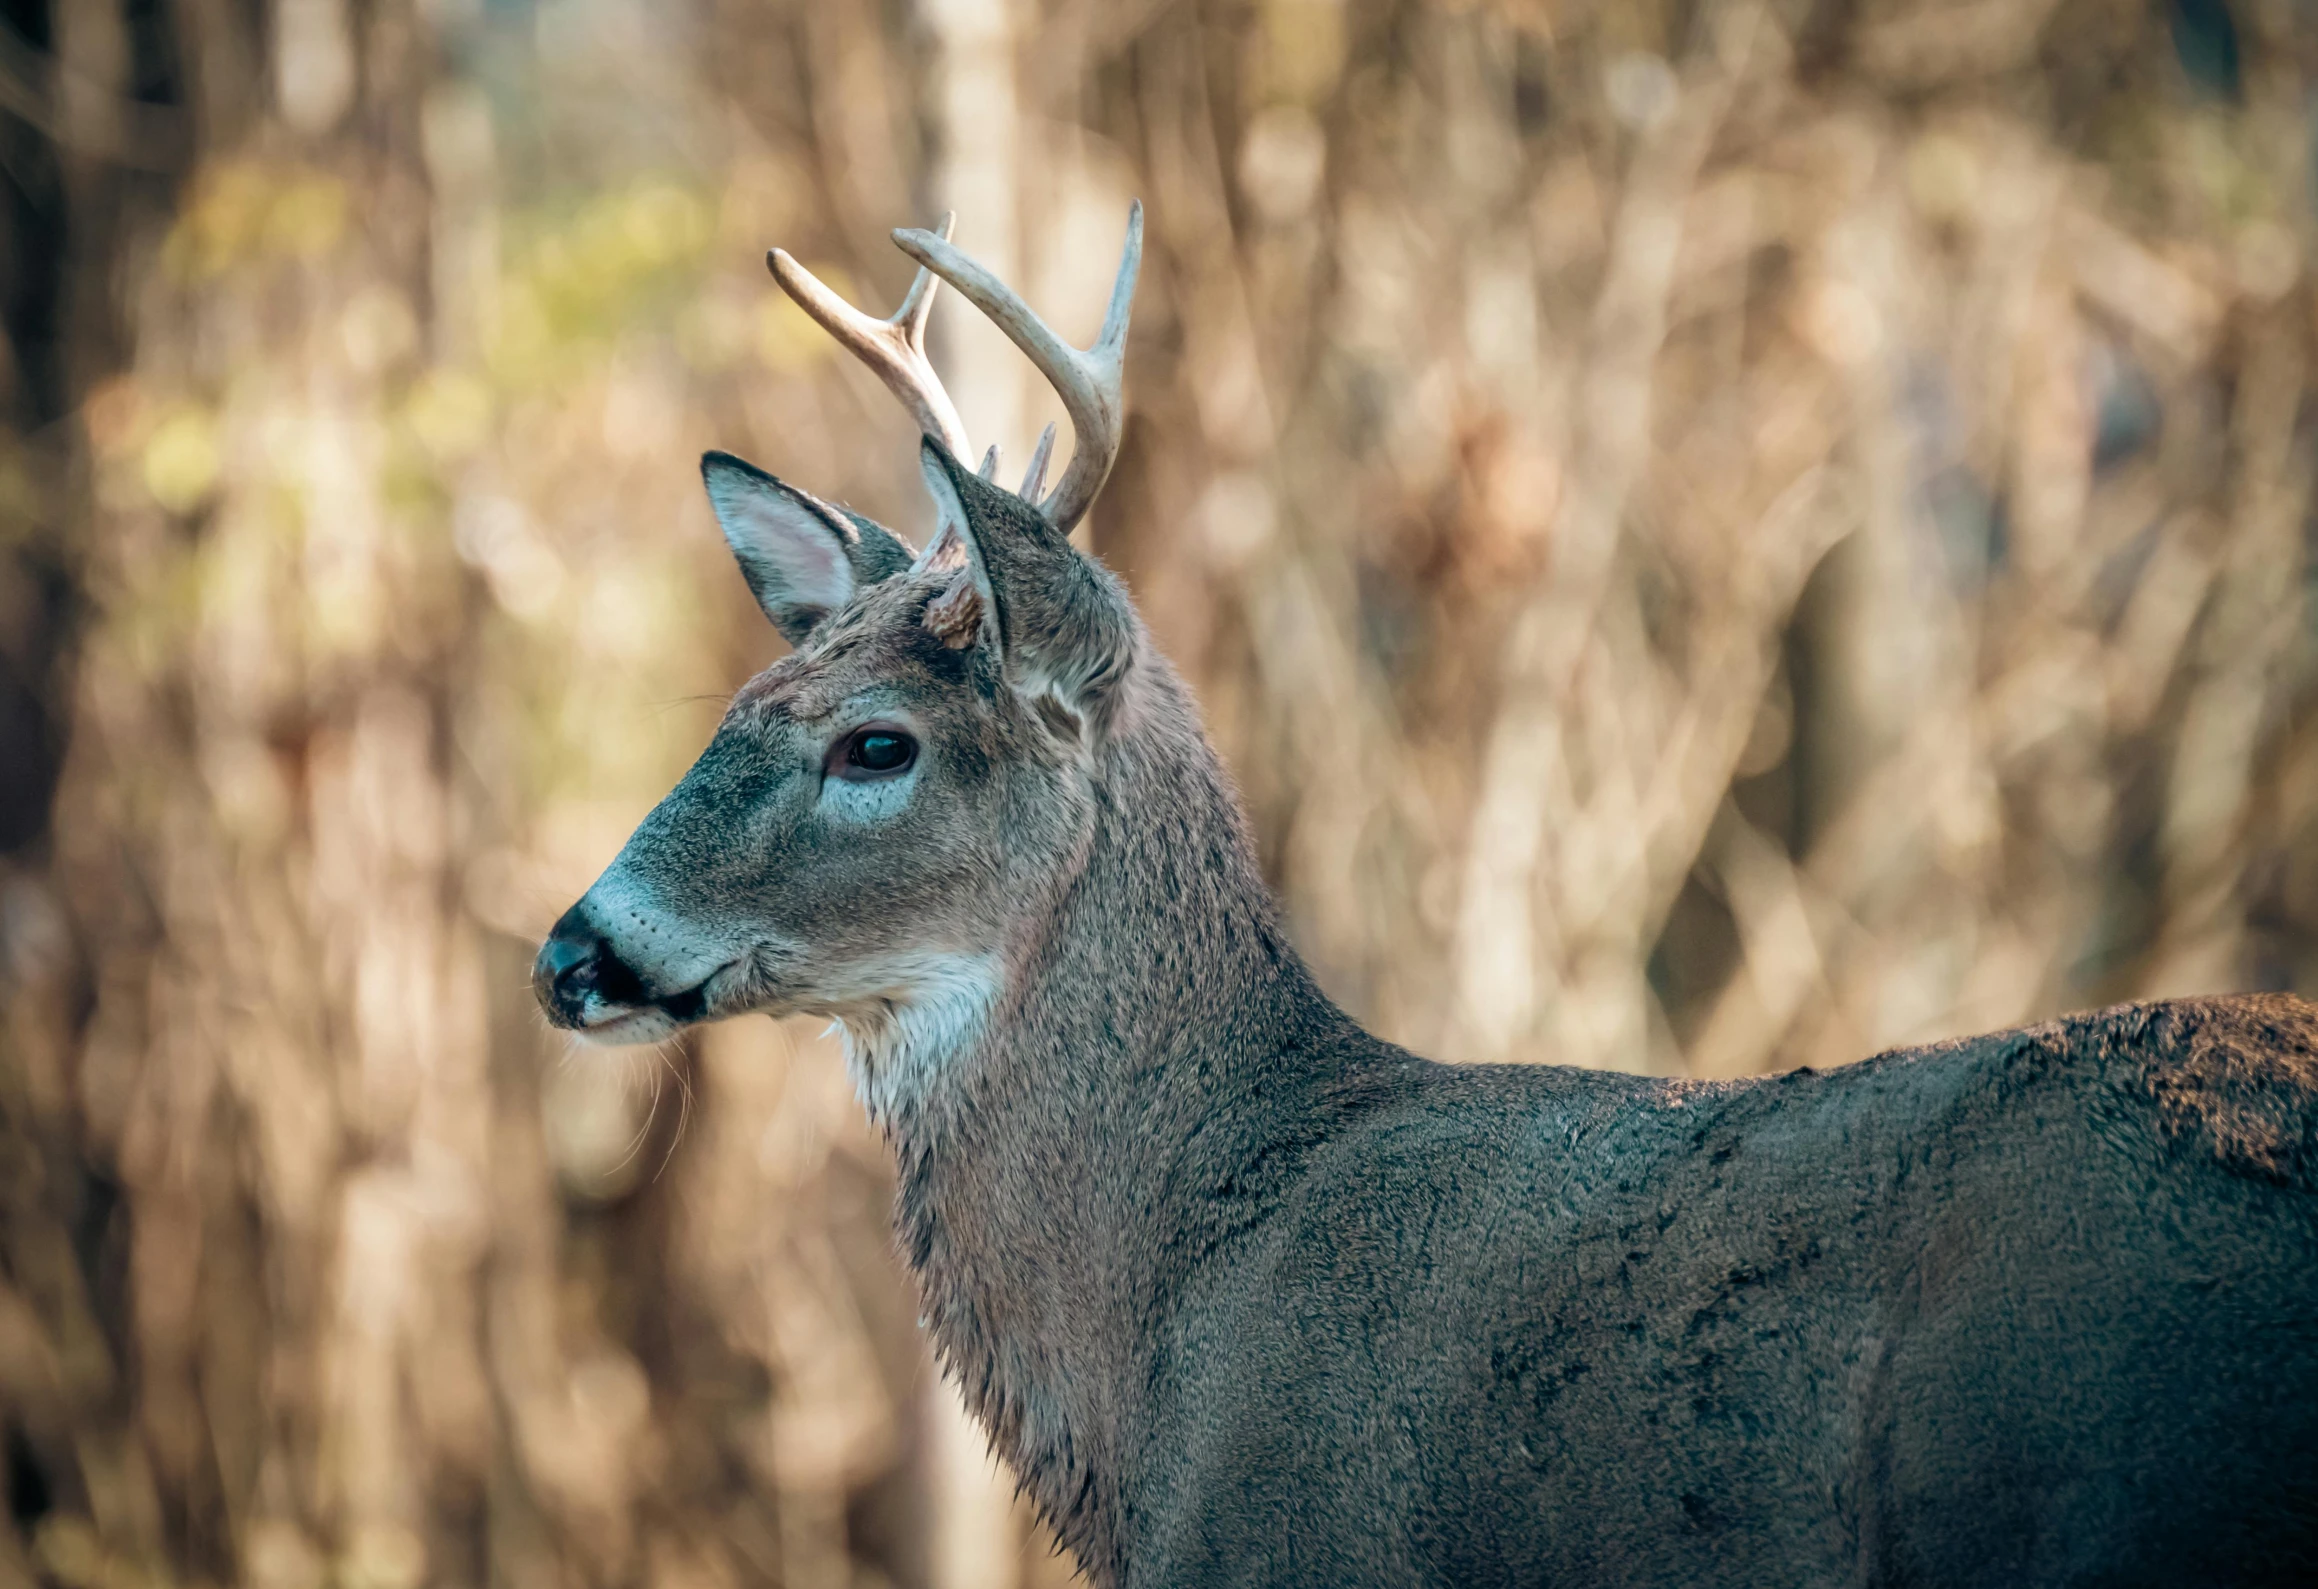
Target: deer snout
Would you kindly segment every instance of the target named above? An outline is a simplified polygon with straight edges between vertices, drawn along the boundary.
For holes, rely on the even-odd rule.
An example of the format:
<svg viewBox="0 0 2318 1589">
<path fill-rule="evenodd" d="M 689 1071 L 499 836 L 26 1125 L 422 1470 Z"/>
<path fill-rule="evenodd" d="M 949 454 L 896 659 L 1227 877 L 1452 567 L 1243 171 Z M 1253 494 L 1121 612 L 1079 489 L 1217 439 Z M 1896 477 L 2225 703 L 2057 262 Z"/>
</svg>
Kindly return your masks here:
<svg viewBox="0 0 2318 1589">
<path fill-rule="evenodd" d="M 534 994 L 555 1025 L 575 1030 L 590 1025 L 590 998 L 595 1001 L 598 1020 L 604 1007 L 633 1007 L 649 1002 L 639 974 L 618 956 L 608 939 L 591 924 L 580 905 L 576 904 L 560 919 L 538 953 L 533 972 Z"/>
</svg>

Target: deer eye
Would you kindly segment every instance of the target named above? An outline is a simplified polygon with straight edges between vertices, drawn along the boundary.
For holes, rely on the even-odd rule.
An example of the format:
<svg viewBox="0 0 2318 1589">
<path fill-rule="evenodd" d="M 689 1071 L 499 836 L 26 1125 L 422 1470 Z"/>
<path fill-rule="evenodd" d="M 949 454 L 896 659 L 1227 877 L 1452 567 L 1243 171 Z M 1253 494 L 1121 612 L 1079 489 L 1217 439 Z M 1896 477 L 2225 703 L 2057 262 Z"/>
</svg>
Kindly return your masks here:
<svg viewBox="0 0 2318 1589">
<path fill-rule="evenodd" d="M 892 777 L 908 770 L 914 763 L 917 753 L 917 742 L 901 730 L 890 725 L 872 725 L 855 730 L 842 741 L 830 769 L 839 777 L 855 781 Z"/>
</svg>

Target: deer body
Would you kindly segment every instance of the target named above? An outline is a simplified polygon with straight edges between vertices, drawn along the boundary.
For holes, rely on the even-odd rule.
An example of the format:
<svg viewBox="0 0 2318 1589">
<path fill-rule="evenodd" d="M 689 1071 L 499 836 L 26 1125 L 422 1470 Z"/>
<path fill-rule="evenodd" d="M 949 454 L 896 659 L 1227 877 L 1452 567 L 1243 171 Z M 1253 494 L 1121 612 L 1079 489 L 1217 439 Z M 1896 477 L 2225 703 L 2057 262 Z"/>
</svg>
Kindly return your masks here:
<svg viewBox="0 0 2318 1589">
<path fill-rule="evenodd" d="M 1369 1037 L 1318 992 L 1278 929 L 1221 778 L 1187 723 L 1174 761 L 1113 769 L 1116 826 L 1097 833 L 1080 885 L 1021 959 L 1022 992 L 920 1112 L 888 1121 L 902 1162 L 901 1228 L 938 1340 L 1004 1453 L 1099 1584 L 1955 1584 L 2301 1582 L 2317 1557 L 2318 1341 L 2318 1017 L 2292 999 L 2249 999 L 2131 1009 L 1820 1073 L 1711 1085 L 1558 1068 L 1436 1066 Z"/>
<path fill-rule="evenodd" d="M 1129 269 L 1092 355 L 1008 326 L 1060 384 L 1110 363 L 1071 404 L 1081 437 L 1062 487 L 1034 509 L 1044 450 L 1020 499 L 964 470 L 954 412 L 918 393 L 941 531 L 919 557 L 887 532 L 715 455 L 705 465 L 719 517 L 767 611 L 798 647 L 740 694 L 716 740 L 542 949 L 537 985 L 558 1022 L 617 1041 L 744 1011 L 828 1013 L 843 1026 L 858 1088 L 898 1155 L 898 1230 L 941 1355 L 1000 1450 L 1096 1584 L 2030 1584 L 2305 1581 L 2318 1547 L 2318 1011 L 2284 998 L 2149 1006 L 1872 1061 L 1834 1073 L 1712 1085 L 1540 1067 L 1440 1067 L 1369 1036 L 1322 994 L 1287 941 L 1195 708 L 1112 579 L 1061 538 L 1109 465 Z M 885 331 L 782 281 L 910 384 L 928 278 Z M 922 233 L 907 245 L 1005 322 L 1028 313 Z"/>
</svg>

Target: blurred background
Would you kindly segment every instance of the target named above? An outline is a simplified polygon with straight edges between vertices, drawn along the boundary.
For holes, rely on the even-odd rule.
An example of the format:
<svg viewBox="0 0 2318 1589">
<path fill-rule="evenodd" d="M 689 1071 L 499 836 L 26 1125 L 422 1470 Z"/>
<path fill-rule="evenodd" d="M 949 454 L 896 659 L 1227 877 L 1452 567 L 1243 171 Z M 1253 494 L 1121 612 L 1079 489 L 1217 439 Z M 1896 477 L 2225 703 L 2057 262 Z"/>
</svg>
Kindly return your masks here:
<svg viewBox="0 0 2318 1589">
<path fill-rule="evenodd" d="M 939 214 L 1074 341 L 1092 337 L 1132 195 L 1150 207 L 1123 458 L 1086 531 L 1200 691 L 1302 945 L 1339 1000 L 1425 1053 L 1724 1076 L 1821 1063 L 2140 995 L 2318 984 L 2318 676 L 2310 566 L 2318 15 L 2284 0 L 0 0 L 0 1451 L 0 1583 L 65 1589 L 1057 1584 L 1069 1578 L 930 1373 L 887 1233 L 888 1164 L 820 1034 L 752 1020 L 628 1057 L 571 1056 L 530 1005 L 531 947 L 704 742 L 728 692 L 777 653 L 699 499 L 696 454 L 720 446 L 921 536 L 929 518 L 902 413 L 775 291 L 761 260 L 775 243 L 881 314 L 910 276 L 885 232 Z M 935 350 L 972 432 L 1020 459 L 1056 404 L 1004 343 L 946 297 Z"/>
</svg>

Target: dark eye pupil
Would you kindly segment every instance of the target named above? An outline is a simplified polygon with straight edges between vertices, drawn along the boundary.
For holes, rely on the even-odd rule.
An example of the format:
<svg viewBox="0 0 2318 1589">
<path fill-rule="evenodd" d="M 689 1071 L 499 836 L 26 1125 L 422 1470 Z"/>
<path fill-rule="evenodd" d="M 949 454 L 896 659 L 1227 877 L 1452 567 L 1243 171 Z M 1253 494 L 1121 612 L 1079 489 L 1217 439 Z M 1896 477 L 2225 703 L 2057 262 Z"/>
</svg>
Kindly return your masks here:
<svg viewBox="0 0 2318 1589">
<path fill-rule="evenodd" d="M 897 770 L 909 760 L 911 742 L 899 735 L 881 732 L 860 735 L 853 742 L 851 759 L 855 765 L 865 770 L 879 772 Z"/>
</svg>

